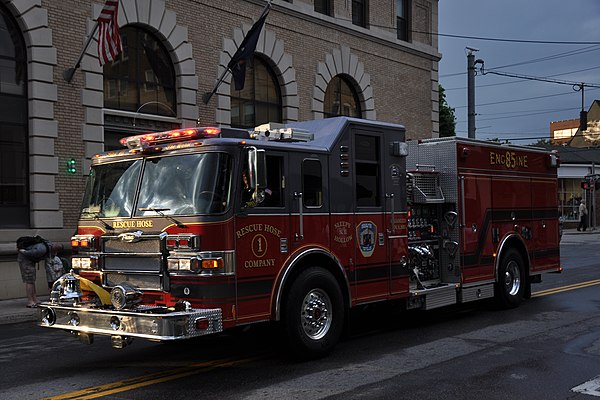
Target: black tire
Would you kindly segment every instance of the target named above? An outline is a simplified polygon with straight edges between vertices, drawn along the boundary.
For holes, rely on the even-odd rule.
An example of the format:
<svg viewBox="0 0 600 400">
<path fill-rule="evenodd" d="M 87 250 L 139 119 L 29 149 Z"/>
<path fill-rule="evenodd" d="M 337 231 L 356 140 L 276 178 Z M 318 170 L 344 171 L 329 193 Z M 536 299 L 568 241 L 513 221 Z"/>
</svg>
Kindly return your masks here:
<svg viewBox="0 0 600 400">
<path fill-rule="evenodd" d="M 343 331 L 344 309 L 342 292 L 335 278 L 327 271 L 318 267 L 310 267 L 299 274 L 291 285 L 285 305 L 283 318 L 286 332 L 293 354 L 303 359 L 312 359 L 326 355 L 332 350 L 338 341 Z"/>
<path fill-rule="evenodd" d="M 498 270 L 498 278 L 496 284 L 496 290 L 495 295 L 498 305 L 503 308 L 514 308 L 520 305 L 523 300 L 525 294 L 527 282 L 525 274 L 525 267 L 523 259 L 520 253 L 513 249 L 509 249 L 503 257 Z"/>
</svg>

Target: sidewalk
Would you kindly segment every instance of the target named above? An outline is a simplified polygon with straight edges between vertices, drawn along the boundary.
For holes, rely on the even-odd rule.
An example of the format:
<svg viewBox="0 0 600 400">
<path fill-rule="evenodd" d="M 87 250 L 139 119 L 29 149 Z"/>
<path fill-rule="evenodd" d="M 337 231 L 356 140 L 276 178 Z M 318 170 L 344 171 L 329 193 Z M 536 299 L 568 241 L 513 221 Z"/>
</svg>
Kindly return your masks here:
<svg viewBox="0 0 600 400">
<path fill-rule="evenodd" d="M 39 309 L 33 308 L 26 308 L 26 298 L 6 300 L 0 301 L 0 325 L 24 322 L 33 322 L 37 321 Z M 569 235 L 570 239 L 576 239 L 576 236 L 580 236 L 582 239 L 593 234 L 600 234 L 600 229 L 596 228 L 595 230 L 587 229 L 584 233 L 583 231 L 579 232 L 575 229 L 565 229 L 562 236 Z M 39 300 L 46 303 L 49 299 L 49 296 L 38 296 Z"/>
<path fill-rule="evenodd" d="M 596 234 L 600 233 L 600 228 L 596 227 L 595 229 L 587 228 L 586 231 L 578 231 L 574 228 L 570 229 L 566 229 L 563 231 L 563 235 L 579 235 L 592 234 Z"/>
<path fill-rule="evenodd" d="M 37 321 L 39 309 L 35 308 L 26 308 L 27 300 L 24 296 L 23 298 L 17 299 L 4 300 L 0 301 L 0 325 L 32 321 L 31 322 Z M 46 302 L 49 300 L 49 296 L 38 296 L 38 299 L 42 302 Z"/>
</svg>

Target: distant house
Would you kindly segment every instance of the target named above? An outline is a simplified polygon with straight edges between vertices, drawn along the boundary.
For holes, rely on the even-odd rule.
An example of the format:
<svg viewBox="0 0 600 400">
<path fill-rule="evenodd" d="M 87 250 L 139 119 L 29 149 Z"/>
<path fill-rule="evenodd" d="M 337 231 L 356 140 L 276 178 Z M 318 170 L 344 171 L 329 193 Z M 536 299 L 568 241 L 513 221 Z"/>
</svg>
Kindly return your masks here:
<svg viewBox="0 0 600 400">
<path fill-rule="evenodd" d="M 595 187 L 588 190 L 582 189 L 582 183 L 587 175 L 600 174 L 600 148 L 580 148 L 565 146 L 559 149 L 561 164 L 558 172 L 559 178 L 559 195 L 560 213 L 564 220 L 578 222 L 579 220 L 578 205 L 582 198 L 586 198 L 588 209 L 590 204 L 596 204 L 596 211 L 600 203 L 600 192 L 596 191 Z M 597 212 L 592 215 L 595 221 L 594 226 L 600 225 L 600 217 Z"/>
<path fill-rule="evenodd" d="M 600 213 L 595 211 L 600 205 L 600 191 L 596 191 L 600 186 L 600 182 L 586 191 L 581 185 L 587 175 L 600 174 L 600 100 L 594 100 L 588 111 L 587 121 L 587 129 L 582 132 L 579 128 L 580 119 L 553 122 L 550 124 L 551 144 L 548 148 L 559 152 L 560 158 L 560 166 L 558 171 L 559 183 L 558 193 L 560 208 L 560 214 L 568 226 L 574 226 L 579 220 L 578 205 L 584 197 L 594 222 L 591 226 L 600 226 Z M 589 206 L 595 203 L 595 207 Z"/>
<path fill-rule="evenodd" d="M 600 100 L 594 100 L 588 111 L 587 120 L 587 129 L 583 131 L 578 130 L 568 143 L 568 146 L 573 147 L 600 147 Z"/>
<path fill-rule="evenodd" d="M 550 140 L 552 144 L 559 145 L 568 143 L 575 135 L 577 133 L 580 123 L 579 119 L 572 119 L 570 120 L 554 121 L 550 123 Z"/>
</svg>

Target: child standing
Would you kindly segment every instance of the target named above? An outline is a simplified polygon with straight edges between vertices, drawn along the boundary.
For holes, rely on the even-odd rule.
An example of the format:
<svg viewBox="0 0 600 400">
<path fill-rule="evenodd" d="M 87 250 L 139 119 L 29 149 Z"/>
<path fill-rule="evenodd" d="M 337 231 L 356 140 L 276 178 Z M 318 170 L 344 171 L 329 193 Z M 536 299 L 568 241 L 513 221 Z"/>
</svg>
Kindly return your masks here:
<svg viewBox="0 0 600 400">
<path fill-rule="evenodd" d="M 47 277 L 48 287 L 51 291 L 54 282 L 64 274 L 64 270 L 63 263 L 58 255 L 58 253 L 64 249 L 62 244 L 52 244 L 50 249 L 50 253 L 45 261 L 46 277 Z"/>
</svg>

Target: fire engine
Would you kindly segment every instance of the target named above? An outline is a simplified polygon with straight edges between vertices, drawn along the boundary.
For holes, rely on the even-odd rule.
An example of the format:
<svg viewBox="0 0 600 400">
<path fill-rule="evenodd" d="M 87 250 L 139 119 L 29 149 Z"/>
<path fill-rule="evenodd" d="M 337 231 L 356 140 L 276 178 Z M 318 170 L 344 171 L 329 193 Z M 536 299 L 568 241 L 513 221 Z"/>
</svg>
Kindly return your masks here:
<svg viewBox="0 0 600 400">
<path fill-rule="evenodd" d="M 192 338 L 263 321 L 278 321 L 284 328 L 292 348 L 308 357 L 328 353 L 340 338 L 350 309 L 370 303 L 394 300 L 404 308 L 426 310 L 494 297 L 502 307 L 515 307 L 531 295 L 531 283 L 540 282 L 542 273 L 560 271 L 557 193 L 557 154 L 539 149 L 459 138 L 405 141 L 405 129 L 401 125 L 343 117 L 286 124 L 266 124 L 249 131 L 229 128 L 189 128 L 122 138 L 123 149 L 96 155 L 93 160 L 76 233 L 72 238 L 73 270 L 55 282 L 49 301 L 40 307 L 40 326 L 68 331 L 90 344 L 96 334 L 110 336 L 112 347 L 123 348 L 135 338 L 164 342 Z"/>
</svg>

